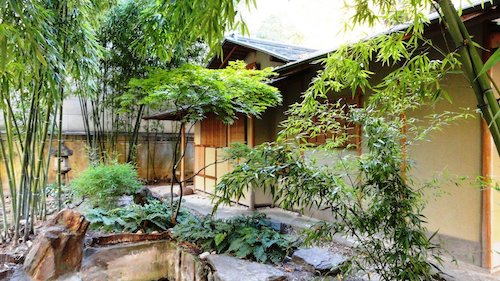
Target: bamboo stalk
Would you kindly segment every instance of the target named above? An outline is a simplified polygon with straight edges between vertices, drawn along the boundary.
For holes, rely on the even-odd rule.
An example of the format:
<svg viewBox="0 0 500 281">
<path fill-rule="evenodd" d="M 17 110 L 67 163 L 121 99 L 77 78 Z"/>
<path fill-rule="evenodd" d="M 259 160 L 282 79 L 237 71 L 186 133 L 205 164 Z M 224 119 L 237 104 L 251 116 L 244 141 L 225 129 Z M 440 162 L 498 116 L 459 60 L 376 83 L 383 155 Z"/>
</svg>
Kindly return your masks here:
<svg viewBox="0 0 500 281">
<path fill-rule="evenodd" d="M 132 134 L 132 136 L 130 136 L 129 145 L 129 149 L 127 158 L 127 162 L 131 163 L 137 161 L 135 153 L 136 147 L 138 141 L 138 137 L 140 128 L 141 121 L 145 107 L 144 105 L 140 105 L 137 114 Z"/>
<path fill-rule="evenodd" d="M 464 24 L 458 15 L 456 10 L 450 0 L 437 0 L 443 14 L 443 18 L 448 27 L 449 33 L 452 39 L 459 49 L 460 59 L 463 65 L 465 72 L 474 91 L 478 104 L 483 116 L 487 123 L 497 149 L 497 152 L 500 156 L 500 107 L 496 99 L 486 74 L 478 75 L 483 66 L 483 63 L 476 47 L 472 44 L 473 42 Z"/>
<path fill-rule="evenodd" d="M 46 110 L 45 118 L 42 125 L 42 130 L 39 141 L 40 145 L 38 148 L 38 158 L 32 163 L 36 163 L 36 170 L 34 176 L 33 190 L 33 194 L 39 196 L 39 191 L 40 179 L 43 166 L 43 161 L 46 142 L 48 134 L 48 129 L 50 125 L 50 119 L 51 115 L 50 113 L 52 109 L 52 104 L 49 100 Z M 33 227 L 36 216 L 37 203 L 41 200 L 33 200 L 31 210 L 32 208 L 31 215 L 31 225 L 30 229 Z M 47 153 L 50 154 L 50 149 Z"/>
<path fill-rule="evenodd" d="M 61 195 L 62 191 L 62 182 L 61 167 L 61 163 L 60 158 L 61 160 L 62 142 L 62 132 L 63 110 L 63 91 L 62 89 L 60 93 L 61 95 L 59 102 L 59 110 L 58 131 L 58 150 L 56 160 L 57 158 L 57 194 L 58 210 L 62 209 Z"/>
</svg>

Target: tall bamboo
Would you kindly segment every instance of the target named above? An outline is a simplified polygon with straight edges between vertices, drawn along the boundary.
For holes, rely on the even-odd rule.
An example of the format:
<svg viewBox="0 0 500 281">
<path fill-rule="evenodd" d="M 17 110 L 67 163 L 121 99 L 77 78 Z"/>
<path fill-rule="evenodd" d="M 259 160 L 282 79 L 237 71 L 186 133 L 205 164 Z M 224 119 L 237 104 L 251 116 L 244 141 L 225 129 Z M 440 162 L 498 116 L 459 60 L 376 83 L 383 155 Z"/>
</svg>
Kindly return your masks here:
<svg viewBox="0 0 500 281">
<path fill-rule="evenodd" d="M 488 125 L 499 155 L 500 155 L 500 106 L 496 99 L 487 74 L 483 74 L 479 75 L 480 71 L 484 66 L 478 51 L 473 42 L 463 22 L 459 16 L 451 0 L 436 0 L 441 9 L 443 18 L 448 28 L 449 33 L 453 41 L 459 50 L 460 57 L 464 70 L 475 93 L 479 108 Z"/>
</svg>

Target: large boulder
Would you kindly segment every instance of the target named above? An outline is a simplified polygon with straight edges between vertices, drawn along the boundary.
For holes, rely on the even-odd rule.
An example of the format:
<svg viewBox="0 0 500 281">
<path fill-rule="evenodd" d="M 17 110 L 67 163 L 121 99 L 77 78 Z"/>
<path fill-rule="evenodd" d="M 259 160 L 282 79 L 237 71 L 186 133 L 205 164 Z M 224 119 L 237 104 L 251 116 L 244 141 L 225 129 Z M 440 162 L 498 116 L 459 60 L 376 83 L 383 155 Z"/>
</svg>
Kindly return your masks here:
<svg viewBox="0 0 500 281">
<path fill-rule="evenodd" d="M 66 209 L 61 211 L 47 223 L 38 236 L 25 259 L 23 268 L 28 276 L 35 280 L 52 280 L 67 273 L 79 270 L 83 256 L 84 238 L 89 225 L 89 221 L 87 221 L 83 215 L 75 211 Z"/>
<path fill-rule="evenodd" d="M 275 267 L 265 264 L 244 260 L 226 255 L 210 255 L 206 258 L 213 271 L 213 281 L 243 281 L 241 280 L 249 281 L 283 281 L 287 279 L 284 272 L 275 268 Z"/>
</svg>

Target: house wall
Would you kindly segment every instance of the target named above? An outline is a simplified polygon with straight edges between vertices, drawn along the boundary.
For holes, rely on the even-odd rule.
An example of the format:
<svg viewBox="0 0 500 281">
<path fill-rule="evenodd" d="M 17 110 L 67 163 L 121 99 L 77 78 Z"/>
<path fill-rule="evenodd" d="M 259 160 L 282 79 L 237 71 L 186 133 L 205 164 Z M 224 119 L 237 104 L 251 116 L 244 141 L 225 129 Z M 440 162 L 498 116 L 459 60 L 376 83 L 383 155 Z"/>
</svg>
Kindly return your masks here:
<svg viewBox="0 0 500 281">
<path fill-rule="evenodd" d="M 420 186 L 437 178 L 437 188 L 425 190 L 425 198 L 427 205 L 423 213 L 427 216 L 429 232 L 439 231 L 439 237 L 444 243 L 446 248 L 459 259 L 472 263 L 480 265 L 482 256 L 481 236 L 482 232 L 481 224 L 482 214 L 481 190 L 475 179 L 481 175 L 481 117 L 475 113 L 475 118 L 459 121 L 438 131 L 431 133 L 429 141 L 422 141 L 412 148 L 409 156 L 414 164 L 414 169 L 411 174 L 417 181 L 415 186 Z M 256 138 L 257 142 L 275 139 L 279 122 L 285 118 L 284 112 L 289 105 L 298 100 L 301 94 L 308 86 L 314 73 L 314 71 L 290 77 L 278 84 L 284 99 L 283 106 L 268 110 L 262 122 L 256 122 Z M 409 117 L 423 117 L 432 112 L 441 113 L 445 111 L 460 111 L 464 108 L 469 108 L 472 113 L 477 107 L 475 97 L 467 81 L 462 75 L 450 75 L 443 83 L 444 87 L 453 99 L 453 103 L 443 100 L 434 107 L 427 107 L 415 112 L 409 113 Z M 332 219 L 330 214 L 316 210 L 310 210 L 306 213 L 322 219 Z M 479 25 L 471 28 L 476 40 L 482 41 L 482 31 Z M 381 79 L 388 70 L 376 66 L 374 80 Z M 321 162 L 331 162 L 329 155 L 316 155 Z M 500 212 L 500 202 L 495 195 L 494 202 L 495 209 Z M 500 230 L 500 222 L 493 227 Z M 496 171 L 500 170 L 500 165 L 496 164 Z M 460 179 L 467 176 L 466 180 Z"/>
<path fill-rule="evenodd" d="M 493 233 L 492 234 L 492 266 L 498 268 L 500 265 L 500 191 L 496 190 L 492 190 L 492 216 L 491 221 L 493 222 L 492 229 Z M 498 151 L 497 151 L 492 139 L 490 137 L 490 141 L 492 145 L 490 153 L 491 155 L 491 163 L 492 175 L 491 173 L 492 186 L 498 185 L 500 188 L 500 157 Z M 491 75 L 498 86 L 500 83 L 500 64 L 495 65 L 491 71 Z M 497 98 L 500 98 L 500 93 L 496 92 Z"/>
<path fill-rule="evenodd" d="M 447 250 L 457 258 L 481 266 L 482 258 L 482 195 L 480 187 L 476 180 L 481 174 L 482 166 L 481 117 L 474 113 L 475 117 L 458 121 L 430 134 L 428 141 L 422 141 L 410 149 L 409 156 L 414 166 L 410 176 L 415 179 L 415 186 L 419 187 L 426 183 L 435 181 L 436 188 L 426 189 L 424 196 L 426 203 L 424 214 L 427 218 L 427 226 L 430 232 L 439 231 L 439 237 Z M 260 120 L 255 120 L 255 144 L 275 140 L 279 129 L 279 123 L 286 118 L 284 113 L 291 104 L 300 100 L 300 96 L 307 88 L 315 73 L 315 69 L 301 71 L 276 84 L 283 95 L 283 105 L 266 111 Z M 477 108 L 477 102 L 467 80 L 461 75 L 449 75 L 442 83 L 454 102 L 443 100 L 432 106 L 428 106 L 413 112 L 408 112 L 409 117 L 423 117 L 431 113 L 441 113 L 445 111 L 461 111 L 467 107 L 471 113 Z M 494 191 L 492 201 L 492 218 L 493 267 L 500 265 L 500 212 L 500 192 Z M 483 42 L 483 26 L 479 24 L 469 28 L 476 42 Z M 493 179 L 500 179 L 500 157 L 492 157 Z M 263 67 L 269 66 L 265 60 L 258 60 L 264 56 L 258 54 L 247 57 L 249 63 L 255 61 Z M 322 219 L 332 219 L 328 213 L 312 210 L 307 213 Z M 375 80 L 383 78 L 385 69 L 376 68 Z M 492 72 L 500 85 L 500 65 Z M 329 162 L 331 157 L 317 155 L 321 162 Z M 437 39 L 435 44 L 445 46 L 444 41 Z"/>
<path fill-rule="evenodd" d="M 200 172 L 194 179 L 194 183 L 196 190 L 210 194 L 214 194 L 215 187 L 221 180 L 224 175 L 232 170 L 232 164 L 224 160 L 224 149 L 228 146 L 221 146 L 219 147 L 206 145 L 206 137 L 202 132 L 202 127 L 207 119 L 213 117 L 209 117 L 203 121 L 195 124 L 194 151 L 195 155 L 194 168 L 195 173 Z M 227 141 L 229 144 L 234 143 L 242 143 L 252 145 L 250 140 L 253 136 L 252 129 L 252 121 L 249 119 L 244 120 L 241 116 L 233 125 L 226 127 L 227 131 Z M 257 190 L 253 193 L 255 206 L 268 206 L 272 204 L 271 197 L 262 190 Z M 243 197 L 238 200 L 235 198 L 234 202 L 247 206 L 251 206 L 251 191 L 247 190 L 243 193 Z"/>
<path fill-rule="evenodd" d="M 248 64 L 255 62 L 255 63 L 259 64 L 261 69 L 263 69 L 269 67 L 275 67 L 283 65 L 283 63 L 279 62 L 271 61 L 271 56 L 262 52 L 256 51 L 257 52 L 252 52 L 248 54 L 244 61 Z"/>
<path fill-rule="evenodd" d="M 211 194 L 213 194 L 215 187 L 220 181 L 223 175 L 232 170 L 231 164 L 227 162 L 218 163 L 214 165 L 213 163 L 221 160 L 225 147 L 209 147 L 204 144 L 205 140 L 202 131 L 203 121 L 195 124 L 194 133 L 194 141 L 195 157 L 194 172 L 201 171 L 195 178 L 194 184 L 197 190 Z M 252 118 L 251 122 L 248 118 L 244 124 L 245 138 L 243 139 L 239 138 L 231 140 L 231 128 L 228 132 L 228 142 L 241 142 L 251 146 L 274 140 L 276 137 L 279 119 L 283 117 L 283 113 L 291 102 L 284 101 L 284 105 L 266 110 L 260 118 Z M 261 69 L 268 67 L 274 67 L 284 64 L 271 61 L 271 56 L 258 51 L 249 53 L 245 59 L 246 64 L 257 63 Z M 267 206 L 272 204 L 271 196 L 262 190 L 258 189 L 253 192 L 255 206 Z M 248 189 L 237 203 L 247 206 L 251 206 L 251 193 Z M 297 102 L 297 97 L 293 99 Z"/>
<path fill-rule="evenodd" d="M 426 206 L 423 213 L 427 218 L 429 231 L 433 232 L 437 229 L 449 251 L 459 259 L 477 264 L 481 263 L 481 191 L 475 180 L 481 173 L 481 118 L 477 113 L 474 118 L 459 121 L 444 127 L 441 131 L 435 131 L 431 133 L 426 141 L 421 141 L 410 147 L 409 156 L 413 162 L 412 166 L 411 175 L 417 186 L 421 186 L 436 179 L 435 188 L 429 188 L 425 189 Z M 458 112 L 463 108 L 476 108 L 476 99 L 466 79 L 461 75 L 450 75 L 443 82 L 444 88 L 452 98 L 453 104 L 443 99 L 434 106 L 426 106 L 415 112 L 409 112 L 407 117 L 417 117 L 424 120 L 426 115 L 447 111 Z M 461 181 L 460 177 L 468 177 Z"/>
</svg>

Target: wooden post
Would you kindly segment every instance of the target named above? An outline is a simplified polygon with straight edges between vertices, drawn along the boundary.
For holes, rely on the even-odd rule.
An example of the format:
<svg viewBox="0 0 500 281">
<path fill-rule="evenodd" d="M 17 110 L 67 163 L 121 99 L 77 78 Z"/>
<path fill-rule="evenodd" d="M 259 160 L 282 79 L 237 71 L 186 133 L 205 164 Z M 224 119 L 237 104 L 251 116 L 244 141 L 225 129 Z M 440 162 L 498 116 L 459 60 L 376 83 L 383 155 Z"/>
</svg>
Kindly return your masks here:
<svg viewBox="0 0 500 281">
<path fill-rule="evenodd" d="M 181 150 L 180 152 L 182 157 L 180 165 L 181 165 L 180 170 L 180 181 L 183 182 L 184 182 L 185 178 L 185 165 L 186 159 L 185 154 L 186 144 L 186 140 L 185 123 L 182 123 L 181 126 Z M 182 192 L 182 191 L 183 190 L 179 191 Z"/>
<path fill-rule="evenodd" d="M 254 131 L 254 117 L 252 116 L 247 120 L 249 121 L 248 124 L 248 146 L 252 148 L 255 146 Z M 253 211 L 254 209 L 255 211 L 255 192 L 252 188 L 250 191 L 250 196 L 249 209 Z"/>
<path fill-rule="evenodd" d="M 492 167 L 493 147 L 494 143 L 486 120 L 483 118 L 481 121 L 481 151 L 482 155 L 481 159 L 482 163 L 482 168 L 481 175 L 484 181 L 487 185 L 482 187 L 481 194 L 482 203 L 481 206 L 481 235 L 482 257 L 482 267 L 489 269 L 492 269 L 493 241 L 492 242 L 493 230 L 492 226 L 493 222 L 493 215 L 492 211 L 493 207 L 493 196 L 490 182 L 493 171 Z M 498 33 L 492 33 L 486 40 L 485 45 L 491 50 L 498 47 Z M 485 52 L 483 56 L 483 60 L 486 61 L 489 57 L 491 53 Z M 491 68 L 488 72 L 491 78 L 493 70 Z M 490 31 L 487 27 L 484 29 Z"/>
<path fill-rule="evenodd" d="M 483 118 L 481 122 L 482 140 L 482 175 L 484 182 L 488 183 L 487 186 L 483 186 L 481 191 L 482 197 L 482 232 L 482 266 L 488 269 L 492 269 L 492 212 L 493 202 L 492 190 L 489 183 L 491 179 L 492 169 L 491 162 L 492 158 L 492 139 L 486 122 Z"/>
</svg>

